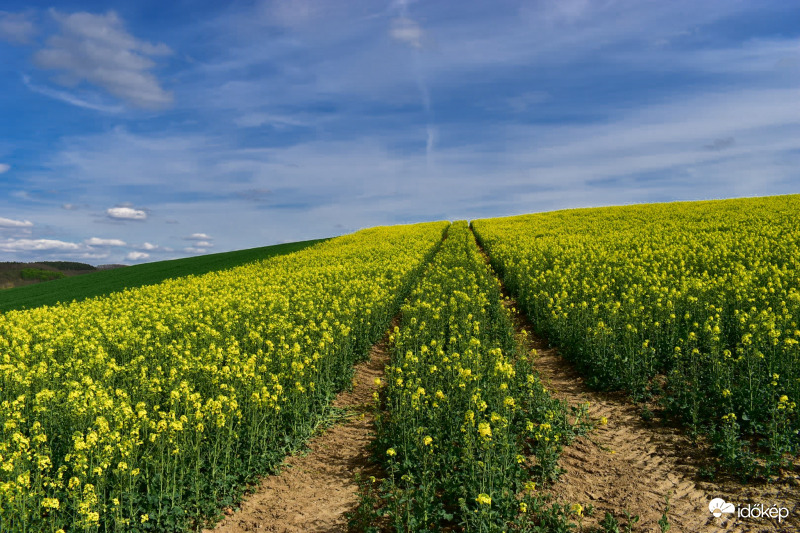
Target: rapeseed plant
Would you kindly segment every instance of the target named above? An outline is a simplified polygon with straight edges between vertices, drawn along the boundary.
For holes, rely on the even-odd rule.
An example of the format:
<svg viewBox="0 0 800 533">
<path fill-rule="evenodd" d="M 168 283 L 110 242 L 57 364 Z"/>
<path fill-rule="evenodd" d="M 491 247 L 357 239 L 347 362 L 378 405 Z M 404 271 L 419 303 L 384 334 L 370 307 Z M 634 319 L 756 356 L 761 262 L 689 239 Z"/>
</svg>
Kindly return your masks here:
<svg viewBox="0 0 800 533">
<path fill-rule="evenodd" d="M 800 264 L 799 195 L 776 197 L 563 211 L 473 222 L 475 232 L 514 298 L 540 331 L 577 365 L 591 385 L 603 389 L 624 389 L 637 399 L 658 393 L 667 409 L 681 417 L 692 432 L 705 431 L 719 446 L 729 466 L 741 468 L 743 460 L 753 454 L 767 461 L 763 473 L 769 473 L 800 450 L 800 416 L 788 406 L 800 398 L 800 329 Z M 666 376 L 666 384 L 653 378 L 659 374 Z"/>
<path fill-rule="evenodd" d="M 421 268 L 439 245 L 446 223 L 376 228 L 321 243 L 299 252 L 201 276 L 191 276 L 70 304 L 0 314 L 0 531 L 182 531 L 199 524 L 232 501 L 245 483 L 272 470 L 290 450 L 309 435 L 327 403 L 351 381 L 352 366 L 384 332 Z"/>
</svg>

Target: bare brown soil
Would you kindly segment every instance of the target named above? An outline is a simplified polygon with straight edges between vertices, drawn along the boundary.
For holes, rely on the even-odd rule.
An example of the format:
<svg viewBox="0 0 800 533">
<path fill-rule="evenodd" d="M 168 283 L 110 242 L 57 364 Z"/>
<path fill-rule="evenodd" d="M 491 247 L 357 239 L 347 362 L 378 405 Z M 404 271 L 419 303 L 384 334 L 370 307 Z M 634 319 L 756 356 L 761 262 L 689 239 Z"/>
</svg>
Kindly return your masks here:
<svg viewBox="0 0 800 533">
<path fill-rule="evenodd" d="M 358 502 L 357 496 L 358 486 L 354 479 L 356 472 L 363 478 L 380 473 L 370 461 L 367 446 L 373 438 L 372 394 L 376 389 L 374 379 L 382 376 L 388 360 L 387 348 L 388 334 L 372 348 L 368 360 L 356 366 L 353 389 L 339 394 L 333 403 L 335 407 L 347 409 L 353 414 L 345 421 L 329 428 L 308 443 L 309 452 L 287 458 L 280 474 L 264 478 L 254 493 L 244 499 L 240 507 L 229 515 L 213 529 L 204 532 L 234 533 L 243 532 L 347 532 L 346 513 L 355 509 Z"/>
<path fill-rule="evenodd" d="M 624 512 L 641 517 L 632 531 L 644 532 L 661 531 L 658 522 L 665 510 L 665 497 L 669 496 L 669 509 L 667 516 L 671 532 L 795 532 L 800 531 L 800 494 L 797 475 L 787 475 L 779 483 L 743 485 L 731 479 L 709 482 L 700 480 L 699 471 L 710 460 L 707 446 L 692 441 L 681 428 L 667 422 L 647 421 L 642 418 L 642 406 L 633 405 L 622 393 L 603 393 L 590 390 L 572 365 L 533 333 L 530 322 L 517 315 L 518 328 L 527 330 L 530 345 L 537 353 L 532 362 L 552 395 L 574 406 L 589 402 L 589 416 L 597 422 L 604 416 L 607 422 L 565 448 L 558 464 L 564 471 L 558 482 L 550 488 L 560 501 L 595 507 L 593 516 L 584 518 L 581 525 L 587 530 L 599 523 L 609 511 L 623 524 L 627 523 Z M 789 518 L 780 522 L 766 518 L 748 519 L 723 514 L 720 518 L 712 517 L 707 504 L 714 498 L 721 498 L 736 505 L 762 503 L 767 507 L 776 504 L 789 509 Z"/>
</svg>

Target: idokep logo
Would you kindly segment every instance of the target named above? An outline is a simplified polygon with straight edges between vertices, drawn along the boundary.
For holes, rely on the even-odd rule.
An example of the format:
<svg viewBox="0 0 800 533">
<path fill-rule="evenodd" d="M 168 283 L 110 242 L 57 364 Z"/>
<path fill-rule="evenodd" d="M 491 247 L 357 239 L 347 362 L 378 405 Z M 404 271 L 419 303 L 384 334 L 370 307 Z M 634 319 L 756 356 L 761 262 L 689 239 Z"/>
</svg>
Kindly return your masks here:
<svg viewBox="0 0 800 533">
<path fill-rule="evenodd" d="M 732 503 L 728 503 L 721 498 L 713 498 L 709 504 L 709 510 L 715 517 L 719 518 L 723 513 L 728 514 L 735 514 L 735 507 Z"/>
<path fill-rule="evenodd" d="M 764 518 L 777 518 L 779 523 L 784 519 L 788 517 L 790 512 L 788 508 L 782 507 L 775 505 L 767 506 L 763 504 L 751 504 L 739 506 L 738 513 L 734 504 L 726 502 L 721 498 L 713 498 L 709 504 L 709 510 L 714 516 L 718 518 L 723 514 L 728 514 L 735 515 L 739 518 L 753 518 L 757 519 Z"/>
</svg>

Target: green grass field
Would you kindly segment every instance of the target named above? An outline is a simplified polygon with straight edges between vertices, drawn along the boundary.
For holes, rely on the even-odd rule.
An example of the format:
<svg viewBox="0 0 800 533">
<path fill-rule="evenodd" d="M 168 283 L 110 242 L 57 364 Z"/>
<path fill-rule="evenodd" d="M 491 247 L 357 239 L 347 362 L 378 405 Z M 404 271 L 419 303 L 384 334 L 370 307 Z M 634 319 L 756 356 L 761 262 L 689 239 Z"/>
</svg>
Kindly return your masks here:
<svg viewBox="0 0 800 533">
<path fill-rule="evenodd" d="M 319 239 L 186 258 L 148 263 L 122 268 L 94 272 L 89 274 L 50 281 L 0 291 L 0 311 L 25 309 L 99 296 L 131 288 L 158 283 L 167 279 L 191 275 L 200 275 L 213 271 L 223 270 L 259 260 L 300 250 L 327 239 Z"/>
</svg>

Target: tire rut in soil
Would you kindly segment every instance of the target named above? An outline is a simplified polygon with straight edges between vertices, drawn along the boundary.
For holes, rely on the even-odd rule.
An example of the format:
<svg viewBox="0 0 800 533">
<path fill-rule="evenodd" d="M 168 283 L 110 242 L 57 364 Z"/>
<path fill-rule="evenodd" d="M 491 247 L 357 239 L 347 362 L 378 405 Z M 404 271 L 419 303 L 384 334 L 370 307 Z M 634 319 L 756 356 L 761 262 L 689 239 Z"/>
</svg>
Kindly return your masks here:
<svg viewBox="0 0 800 533">
<path fill-rule="evenodd" d="M 551 490 L 563 501 L 594 505 L 596 515 L 585 521 L 585 525 L 599 521 L 607 510 L 619 518 L 625 510 L 641 519 L 633 531 L 661 531 L 658 522 L 665 508 L 665 496 L 670 495 L 668 518 L 671 532 L 787 532 L 800 531 L 800 496 L 794 478 L 775 485 L 756 484 L 743 485 L 730 479 L 717 483 L 699 481 L 699 471 L 707 455 L 680 429 L 642 420 L 641 407 L 634 406 L 622 393 L 604 393 L 591 390 L 572 366 L 558 354 L 557 349 L 546 346 L 543 340 L 531 334 L 530 323 L 521 326 L 527 329 L 537 354 L 533 362 L 543 381 L 555 397 L 574 405 L 590 402 L 589 414 L 593 421 L 605 417 L 608 422 L 565 448 L 558 465 L 565 471 Z M 714 518 L 707 509 L 710 499 L 719 497 L 728 502 L 776 504 L 789 508 L 789 518 L 781 522 L 771 519 L 742 519 L 726 516 Z"/>
<path fill-rule="evenodd" d="M 358 502 L 357 494 L 358 488 L 354 478 L 357 472 L 364 478 L 381 473 L 371 461 L 367 446 L 373 439 L 372 393 L 376 390 L 374 379 L 382 376 L 388 360 L 388 331 L 381 340 L 371 348 L 368 360 L 355 366 L 353 389 L 339 394 L 332 404 L 335 407 L 349 409 L 355 414 L 342 423 L 337 423 L 309 441 L 307 453 L 294 455 L 286 459 L 279 474 L 265 477 L 252 494 L 246 496 L 238 509 L 227 516 L 214 528 L 203 533 L 234 533 L 260 531 L 274 533 L 327 532 L 347 532 L 346 512 L 354 510 Z M 395 318 L 389 331 L 399 322 Z"/>
</svg>

